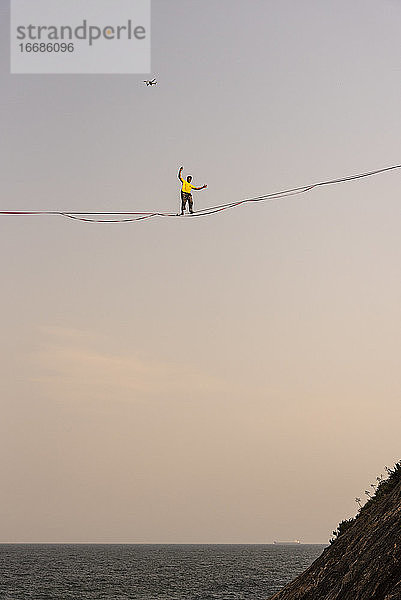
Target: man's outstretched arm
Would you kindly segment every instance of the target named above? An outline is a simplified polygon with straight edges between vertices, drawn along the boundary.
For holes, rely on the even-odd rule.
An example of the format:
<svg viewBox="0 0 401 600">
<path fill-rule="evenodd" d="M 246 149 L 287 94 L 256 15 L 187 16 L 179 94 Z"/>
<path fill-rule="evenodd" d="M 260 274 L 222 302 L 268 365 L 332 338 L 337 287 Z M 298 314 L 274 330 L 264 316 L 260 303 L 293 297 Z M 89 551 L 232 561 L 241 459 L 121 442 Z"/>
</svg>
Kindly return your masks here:
<svg viewBox="0 0 401 600">
<path fill-rule="evenodd" d="M 194 187 L 191 189 L 199 190 L 203 190 L 201 189 L 207 188 L 207 184 L 202 185 L 204 186 L 198 187 Z"/>
</svg>

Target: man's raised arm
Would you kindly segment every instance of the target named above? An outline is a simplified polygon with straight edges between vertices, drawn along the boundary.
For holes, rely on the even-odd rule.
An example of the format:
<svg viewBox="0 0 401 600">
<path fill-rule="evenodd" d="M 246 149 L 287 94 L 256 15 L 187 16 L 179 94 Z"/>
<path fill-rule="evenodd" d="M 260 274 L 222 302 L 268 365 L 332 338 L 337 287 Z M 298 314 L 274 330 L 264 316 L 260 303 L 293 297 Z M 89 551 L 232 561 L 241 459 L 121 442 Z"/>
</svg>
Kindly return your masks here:
<svg viewBox="0 0 401 600">
<path fill-rule="evenodd" d="M 182 181 L 183 181 L 181 174 L 183 169 L 183 167 L 180 167 L 178 174 L 178 178 Z"/>
</svg>

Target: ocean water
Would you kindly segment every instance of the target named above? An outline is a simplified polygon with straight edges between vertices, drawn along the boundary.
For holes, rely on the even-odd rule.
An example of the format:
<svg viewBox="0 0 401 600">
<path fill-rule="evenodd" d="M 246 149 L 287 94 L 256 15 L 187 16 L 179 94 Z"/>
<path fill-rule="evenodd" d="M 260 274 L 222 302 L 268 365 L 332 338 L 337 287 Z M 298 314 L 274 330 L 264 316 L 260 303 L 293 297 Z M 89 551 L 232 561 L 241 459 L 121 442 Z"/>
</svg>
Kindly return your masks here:
<svg viewBox="0 0 401 600">
<path fill-rule="evenodd" d="M 323 545 L 299 545 L 291 546 L 269 545 L 55 545 L 4 545 L 0 546 L 0 600 L 181 600 L 266 600 L 309 566 L 323 552 Z"/>
</svg>

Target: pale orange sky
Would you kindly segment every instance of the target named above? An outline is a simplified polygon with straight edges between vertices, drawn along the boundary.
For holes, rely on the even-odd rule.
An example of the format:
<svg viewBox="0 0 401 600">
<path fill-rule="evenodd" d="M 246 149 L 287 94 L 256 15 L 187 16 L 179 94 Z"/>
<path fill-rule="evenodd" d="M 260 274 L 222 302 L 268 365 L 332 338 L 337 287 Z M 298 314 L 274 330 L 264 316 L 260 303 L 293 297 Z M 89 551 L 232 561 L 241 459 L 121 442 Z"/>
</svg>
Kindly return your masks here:
<svg viewBox="0 0 401 600">
<path fill-rule="evenodd" d="M 401 299 L 400 172 L 396 171 L 370 179 L 317 190 L 298 198 L 240 208 L 207 218 L 106 225 L 85 224 L 56 217 L 0 217 L 2 269 L 2 308 L 0 457 L 2 526 L 0 542 L 269 543 L 278 538 L 325 543 L 339 521 L 356 513 L 355 501 L 385 468 L 399 459 Z M 152 65 L 160 84 L 155 88 L 142 87 L 143 76 L 10 76 L 8 61 L 8 7 L 1 1 L 2 54 L 0 102 L 2 209 L 85 210 L 177 210 L 179 189 L 176 173 L 181 164 L 205 190 L 195 195 L 195 209 L 401 162 L 399 139 L 401 6 L 398 2 L 365 0 L 326 2 L 311 0 L 203 2 L 196 0 L 152 1 Z"/>
</svg>

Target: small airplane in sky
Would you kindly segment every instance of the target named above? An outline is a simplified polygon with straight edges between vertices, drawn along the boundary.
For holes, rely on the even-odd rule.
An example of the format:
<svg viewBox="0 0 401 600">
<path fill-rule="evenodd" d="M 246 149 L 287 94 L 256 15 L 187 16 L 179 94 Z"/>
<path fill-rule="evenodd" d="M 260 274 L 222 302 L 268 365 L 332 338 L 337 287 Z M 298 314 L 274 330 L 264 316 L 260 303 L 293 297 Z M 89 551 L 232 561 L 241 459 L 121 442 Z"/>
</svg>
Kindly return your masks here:
<svg viewBox="0 0 401 600">
<path fill-rule="evenodd" d="M 156 78 L 155 78 L 151 80 L 144 80 L 144 84 L 145 82 L 147 86 L 149 86 L 156 85 L 157 83 Z"/>
</svg>

